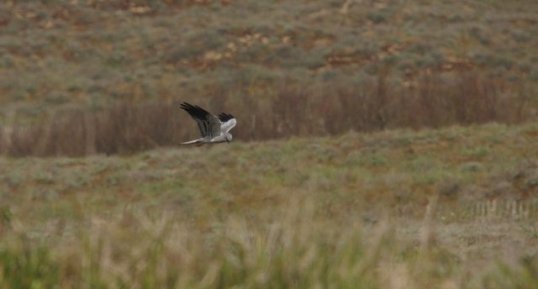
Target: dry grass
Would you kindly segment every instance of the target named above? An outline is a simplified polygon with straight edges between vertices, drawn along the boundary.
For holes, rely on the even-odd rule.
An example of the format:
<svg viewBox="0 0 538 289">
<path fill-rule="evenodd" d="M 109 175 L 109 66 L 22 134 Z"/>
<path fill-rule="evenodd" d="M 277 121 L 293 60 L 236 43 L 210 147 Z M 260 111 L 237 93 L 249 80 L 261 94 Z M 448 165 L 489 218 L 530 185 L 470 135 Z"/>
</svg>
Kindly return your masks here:
<svg viewBox="0 0 538 289">
<path fill-rule="evenodd" d="M 73 1 L 69 0 L 1 1 L 0 6 L 0 255 L 0 288 L 391 288 L 494 289 L 538 287 L 538 201 L 537 111 L 538 45 L 537 4 L 535 0 L 505 1 L 446 1 L 248 0 L 244 1 L 150 0 Z M 182 101 L 194 102 L 214 112 L 227 111 L 239 117 L 234 143 L 193 149 L 166 148 L 197 135 L 195 124 L 176 105 Z"/>
<path fill-rule="evenodd" d="M 538 105 L 536 79 L 538 72 L 535 50 L 537 46 L 536 1 L 524 0 L 516 2 L 478 1 L 423 1 L 419 2 L 325 1 L 80 1 L 57 0 L 8 2 L 0 4 L 0 27 L 8 32 L 0 35 L 0 154 L 12 156 L 88 155 L 95 153 L 128 153 L 161 146 L 173 146 L 196 135 L 193 124 L 177 108 L 175 101 L 192 101 L 217 112 L 225 110 L 237 115 L 240 124 L 235 131 L 236 139 L 248 141 L 285 138 L 290 136 L 337 135 L 351 130 L 363 132 L 406 127 L 417 128 L 490 122 L 515 123 L 536 119 Z"/>
<path fill-rule="evenodd" d="M 324 87 L 304 87 L 293 84 L 285 84 L 277 88 L 265 89 L 239 96 L 233 94 L 241 88 L 228 91 L 223 90 L 198 103 L 217 113 L 222 110 L 232 113 L 239 119 L 239 125 L 234 131 L 237 140 L 244 141 L 262 140 L 301 136 L 340 134 L 349 130 L 365 132 L 407 127 L 416 128 L 434 128 L 456 124 L 469 125 L 489 122 L 516 123 L 532 119 L 536 111 L 529 105 L 531 101 L 527 92 L 513 84 L 487 79 L 475 73 L 468 73 L 451 77 L 439 75 L 427 75 L 411 87 L 393 85 L 385 75 L 354 85 L 346 84 Z M 141 102 L 123 102 L 98 110 L 68 109 L 56 112 L 38 123 L 20 125 L 16 112 L 3 128 L 0 137 L 0 150 L 4 155 L 17 156 L 35 155 L 40 156 L 60 155 L 77 156 L 98 153 L 129 153 L 162 146 L 173 146 L 196 135 L 195 124 L 178 108 L 178 102 L 145 101 Z"/>
<path fill-rule="evenodd" d="M 369 134 L 350 133 L 332 138 L 293 138 L 289 140 L 239 143 L 188 150 L 159 149 L 126 156 L 90 156 L 83 158 L 0 158 L 0 288 L 27 288 L 32 286 L 68 288 L 317 288 L 385 288 L 534 288 L 536 284 L 537 212 L 536 199 L 538 164 L 535 146 L 538 129 L 536 123 L 511 126 L 496 124 L 417 131 L 391 130 Z"/>
<path fill-rule="evenodd" d="M 244 215 L 227 214 L 203 230 L 172 212 L 152 214 L 128 207 L 118 214 L 108 214 L 104 217 L 84 218 L 84 228 L 74 227 L 70 221 L 49 219 L 43 232 L 32 234 L 17 217 L 12 217 L 13 226 L 3 233 L 0 249 L 0 283 L 3 288 L 27 288 L 33 286 L 68 288 L 300 288 L 428 288 L 434 286 L 444 288 L 533 288 L 537 285 L 536 260 L 530 248 L 536 245 L 536 237 L 530 237 L 518 229 L 522 222 L 501 221 L 460 224 L 458 228 L 428 218 L 425 222 L 433 224 L 433 242 L 427 247 L 415 246 L 418 233 L 409 233 L 409 228 L 420 226 L 420 222 L 402 223 L 382 219 L 377 225 L 368 225 L 352 212 L 348 212 L 345 224 L 336 222 L 323 213 L 323 209 L 307 200 L 290 198 L 288 205 L 273 208 L 272 218 L 262 220 Z M 483 266 L 495 258 L 501 258 L 502 263 Z M 396 229 L 397 226 L 407 226 L 406 230 Z M 522 248 L 517 241 L 526 243 Z"/>
</svg>

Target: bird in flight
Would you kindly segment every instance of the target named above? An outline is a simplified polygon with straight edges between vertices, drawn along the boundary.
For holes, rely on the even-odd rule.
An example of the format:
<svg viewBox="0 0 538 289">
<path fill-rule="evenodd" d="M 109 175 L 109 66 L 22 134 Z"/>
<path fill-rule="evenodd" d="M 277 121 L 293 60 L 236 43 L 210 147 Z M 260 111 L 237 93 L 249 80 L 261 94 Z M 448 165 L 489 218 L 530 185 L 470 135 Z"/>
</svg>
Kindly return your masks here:
<svg viewBox="0 0 538 289">
<path fill-rule="evenodd" d="M 225 113 L 220 113 L 218 117 L 208 112 L 204 109 L 198 106 L 184 102 L 179 106 L 185 111 L 196 121 L 202 137 L 191 141 L 184 142 L 181 144 L 196 144 L 215 143 L 228 142 L 232 141 L 232 135 L 229 130 L 236 126 L 237 121 L 233 115 Z"/>
</svg>

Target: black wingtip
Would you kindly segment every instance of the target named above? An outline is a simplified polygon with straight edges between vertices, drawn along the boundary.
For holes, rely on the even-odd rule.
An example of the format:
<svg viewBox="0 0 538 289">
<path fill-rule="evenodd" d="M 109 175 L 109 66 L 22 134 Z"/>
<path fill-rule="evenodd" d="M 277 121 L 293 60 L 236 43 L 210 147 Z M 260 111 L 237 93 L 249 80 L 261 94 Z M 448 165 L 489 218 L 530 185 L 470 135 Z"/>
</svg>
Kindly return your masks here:
<svg viewBox="0 0 538 289">
<path fill-rule="evenodd" d="M 186 102 L 184 102 L 180 104 L 180 108 L 188 111 L 189 109 L 194 108 L 194 106 Z"/>
<path fill-rule="evenodd" d="M 190 104 L 186 102 L 182 102 L 184 103 L 181 103 L 180 108 L 184 110 L 192 116 L 192 117 L 200 119 L 204 119 L 209 114 L 207 111 L 200 107 L 199 106 Z"/>
<path fill-rule="evenodd" d="M 234 118 L 234 116 L 230 114 L 226 113 L 220 113 L 219 116 L 218 115 L 220 121 L 225 122 L 229 120 Z"/>
</svg>

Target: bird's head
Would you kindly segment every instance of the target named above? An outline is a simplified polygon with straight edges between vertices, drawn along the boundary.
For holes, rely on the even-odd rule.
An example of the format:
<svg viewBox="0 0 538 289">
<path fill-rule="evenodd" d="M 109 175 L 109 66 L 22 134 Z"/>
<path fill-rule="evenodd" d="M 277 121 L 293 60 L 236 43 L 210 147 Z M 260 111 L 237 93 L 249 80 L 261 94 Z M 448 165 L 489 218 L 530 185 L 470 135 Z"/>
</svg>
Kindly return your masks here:
<svg viewBox="0 0 538 289">
<path fill-rule="evenodd" d="M 231 142 L 233 138 L 232 135 L 233 134 L 227 133 L 226 136 L 226 140 L 227 142 Z"/>
</svg>

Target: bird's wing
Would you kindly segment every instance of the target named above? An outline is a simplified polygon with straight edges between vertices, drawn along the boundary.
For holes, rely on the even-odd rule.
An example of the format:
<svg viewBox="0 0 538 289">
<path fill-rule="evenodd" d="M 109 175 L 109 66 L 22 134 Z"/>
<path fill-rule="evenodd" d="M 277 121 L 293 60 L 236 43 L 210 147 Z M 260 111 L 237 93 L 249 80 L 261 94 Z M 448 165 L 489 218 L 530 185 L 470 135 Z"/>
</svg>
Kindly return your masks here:
<svg viewBox="0 0 538 289">
<path fill-rule="evenodd" d="M 212 138 L 220 135 L 221 131 L 221 121 L 215 116 L 211 114 L 202 108 L 198 106 L 194 106 L 185 102 L 181 104 L 181 108 L 187 112 L 197 123 L 202 137 L 208 137 Z"/>
<path fill-rule="evenodd" d="M 220 115 L 219 113 L 219 119 L 222 124 L 221 123 L 221 128 L 220 128 L 222 133 L 228 133 L 232 128 L 236 126 L 237 122 L 234 116 L 230 114 L 225 113 L 221 113 Z"/>
</svg>

